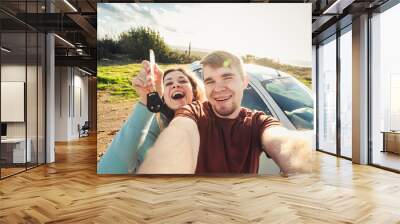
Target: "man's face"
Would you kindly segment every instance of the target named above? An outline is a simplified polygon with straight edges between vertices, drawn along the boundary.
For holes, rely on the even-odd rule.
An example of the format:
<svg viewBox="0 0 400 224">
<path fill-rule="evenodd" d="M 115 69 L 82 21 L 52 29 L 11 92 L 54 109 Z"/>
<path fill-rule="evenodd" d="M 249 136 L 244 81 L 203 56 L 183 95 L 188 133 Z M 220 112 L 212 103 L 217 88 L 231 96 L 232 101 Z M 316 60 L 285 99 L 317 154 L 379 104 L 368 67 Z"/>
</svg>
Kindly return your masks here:
<svg viewBox="0 0 400 224">
<path fill-rule="evenodd" d="M 243 92 L 247 85 L 247 80 L 242 80 L 242 79 L 239 73 L 236 69 L 225 67 L 215 68 L 207 65 L 203 67 L 204 81 L 206 93 L 207 98 L 217 116 L 223 118 L 235 118 L 239 115 L 241 102 L 243 96 Z"/>
</svg>

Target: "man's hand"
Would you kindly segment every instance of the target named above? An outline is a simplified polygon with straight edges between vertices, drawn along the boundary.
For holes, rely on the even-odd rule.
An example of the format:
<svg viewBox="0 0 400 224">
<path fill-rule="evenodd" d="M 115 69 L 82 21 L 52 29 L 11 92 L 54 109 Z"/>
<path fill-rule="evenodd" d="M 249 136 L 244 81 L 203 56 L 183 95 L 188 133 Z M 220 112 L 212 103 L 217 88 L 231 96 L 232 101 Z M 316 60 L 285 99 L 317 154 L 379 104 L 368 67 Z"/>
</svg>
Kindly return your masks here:
<svg viewBox="0 0 400 224">
<path fill-rule="evenodd" d="M 162 131 L 154 145 L 147 153 L 145 159 L 138 170 L 138 174 L 194 174 L 196 169 L 200 140 L 199 132 L 196 123 L 191 119 L 184 117 L 176 117 L 171 122 L 167 128 Z"/>
<path fill-rule="evenodd" d="M 281 127 L 273 127 L 266 129 L 262 135 L 262 142 L 264 149 L 268 154 L 277 164 L 281 169 L 285 176 L 297 172 L 311 172 L 313 163 L 313 155 L 311 145 L 311 135 L 308 136 L 306 132 L 298 131 L 291 131 L 285 128 Z"/>
<path fill-rule="evenodd" d="M 150 64 L 148 61 L 144 60 L 143 62 L 142 60 L 142 68 L 138 75 L 132 79 L 132 84 L 135 90 L 139 95 L 140 102 L 145 105 L 147 105 L 147 94 L 155 90 L 159 93 L 160 96 L 162 96 L 163 92 L 162 80 L 163 74 L 162 70 L 159 68 L 157 64 L 155 64 L 154 71 L 154 81 L 151 76 L 150 71 Z"/>
</svg>

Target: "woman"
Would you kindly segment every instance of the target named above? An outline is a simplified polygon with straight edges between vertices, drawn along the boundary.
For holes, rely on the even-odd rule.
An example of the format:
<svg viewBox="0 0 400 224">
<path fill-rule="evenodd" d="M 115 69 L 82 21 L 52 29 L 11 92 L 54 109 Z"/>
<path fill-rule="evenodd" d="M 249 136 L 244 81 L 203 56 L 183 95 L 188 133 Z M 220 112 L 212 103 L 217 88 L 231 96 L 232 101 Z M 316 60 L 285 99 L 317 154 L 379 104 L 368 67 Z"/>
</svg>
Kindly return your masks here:
<svg viewBox="0 0 400 224">
<path fill-rule="evenodd" d="M 163 97 L 166 106 L 173 111 L 196 100 L 204 101 L 204 93 L 203 88 L 197 80 L 183 69 L 169 69 L 164 73 L 155 65 L 154 70 L 155 80 L 150 75 L 150 64 L 147 60 L 142 62 L 143 67 L 141 71 L 132 81 L 134 87 L 140 98 L 139 103 L 136 104 L 132 113 L 114 138 L 106 153 L 102 157 L 98 164 L 97 171 L 100 174 L 129 174 L 134 173 L 144 159 L 147 151 L 153 145 L 163 128 L 168 125 L 170 120 L 161 114 L 154 114 L 147 109 L 147 94 L 155 90 Z"/>
</svg>

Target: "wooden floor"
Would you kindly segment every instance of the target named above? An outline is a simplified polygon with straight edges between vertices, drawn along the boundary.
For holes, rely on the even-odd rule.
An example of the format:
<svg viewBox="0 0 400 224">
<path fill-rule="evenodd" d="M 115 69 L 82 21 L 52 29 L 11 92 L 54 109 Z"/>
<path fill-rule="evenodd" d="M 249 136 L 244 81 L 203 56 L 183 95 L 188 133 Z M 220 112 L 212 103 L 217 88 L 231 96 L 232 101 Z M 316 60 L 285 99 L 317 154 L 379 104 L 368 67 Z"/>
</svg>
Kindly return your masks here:
<svg viewBox="0 0 400 224">
<path fill-rule="evenodd" d="M 315 173 L 287 178 L 273 176 L 199 177 L 179 177 L 175 176 L 161 177 L 102 176 L 96 175 L 96 138 L 92 136 L 69 144 L 57 144 L 56 153 L 56 163 L 39 167 L 0 181 L 0 223 L 149 223 L 328 223 L 400 223 L 400 175 L 368 166 L 352 165 L 350 161 L 340 159 L 321 153 L 316 153 Z"/>
<path fill-rule="evenodd" d="M 26 170 L 25 166 L 24 168 L 1 168 L 1 178 L 2 178 L 18 173 Z"/>
<path fill-rule="evenodd" d="M 11 175 L 13 175 L 24 171 L 28 169 L 31 169 L 37 167 L 37 164 L 29 163 L 28 163 L 26 168 L 25 165 L 26 164 L 18 164 L 18 167 L 5 167 L 7 168 L 2 167 L 1 170 L 1 178 L 5 178 Z"/>
</svg>

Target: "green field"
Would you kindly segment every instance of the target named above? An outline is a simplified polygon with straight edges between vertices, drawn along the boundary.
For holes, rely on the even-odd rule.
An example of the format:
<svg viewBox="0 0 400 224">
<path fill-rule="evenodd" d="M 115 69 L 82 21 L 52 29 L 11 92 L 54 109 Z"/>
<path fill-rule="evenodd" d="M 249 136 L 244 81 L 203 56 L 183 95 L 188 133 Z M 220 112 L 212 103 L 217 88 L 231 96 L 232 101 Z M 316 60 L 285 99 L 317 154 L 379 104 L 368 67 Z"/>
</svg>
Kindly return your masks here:
<svg viewBox="0 0 400 224">
<path fill-rule="evenodd" d="M 97 80 L 97 87 L 98 91 L 103 91 L 109 93 L 111 96 L 110 100 L 117 99 L 134 99 L 138 97 L 137 93 L 135 91 L 132 86 L 131 80 L 138 74 L 141 68 L 141 64 L 137 63 L 131 63 L 133 64 L 115 65 L 99 65 L 97 69 L 98 69 Z M 311 89 L 311 69 L 302 69 L 285 68 L 281 69 L 293 75 Z M 181 67 L 186 69 L 190 66 L 187 64 L 171 64 L 165 65 L 161 64 L 160 66 L 162 70 L 166 70 L 173 67 Z"/>
<path fill-rule="evenodd" d="M 283 66 L 279 68 L 278 69 L 291 75 L 307 86 L 307 87 L 311 89 L 312 88 L 311 69 L 312 68 L 303 68 L 291 66 Z"/>
</svg>

